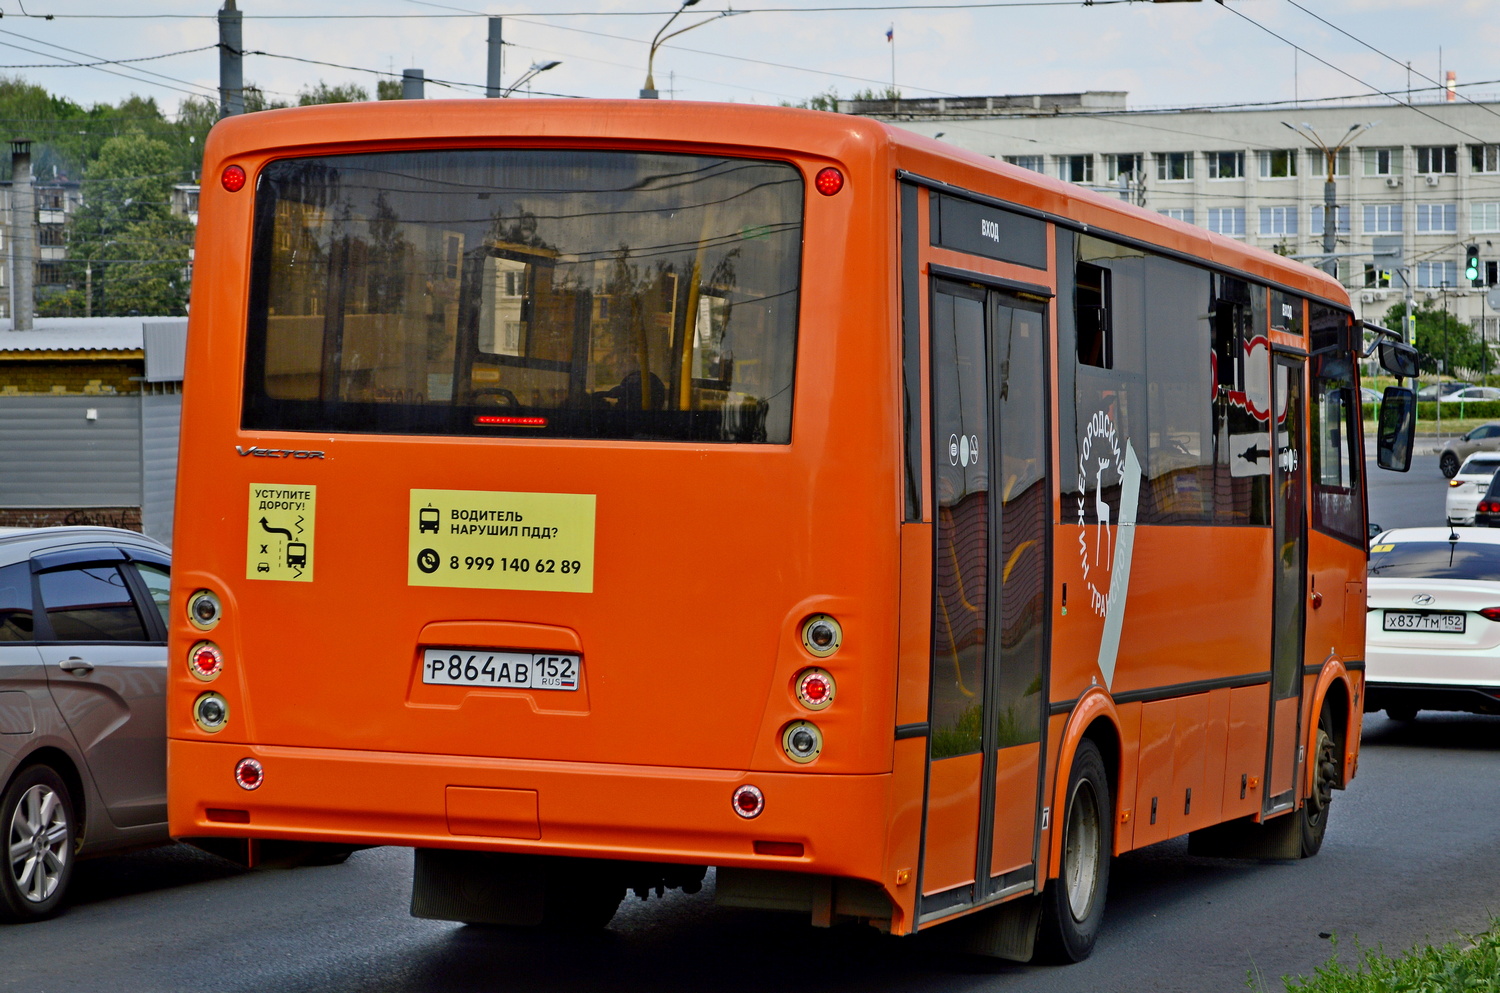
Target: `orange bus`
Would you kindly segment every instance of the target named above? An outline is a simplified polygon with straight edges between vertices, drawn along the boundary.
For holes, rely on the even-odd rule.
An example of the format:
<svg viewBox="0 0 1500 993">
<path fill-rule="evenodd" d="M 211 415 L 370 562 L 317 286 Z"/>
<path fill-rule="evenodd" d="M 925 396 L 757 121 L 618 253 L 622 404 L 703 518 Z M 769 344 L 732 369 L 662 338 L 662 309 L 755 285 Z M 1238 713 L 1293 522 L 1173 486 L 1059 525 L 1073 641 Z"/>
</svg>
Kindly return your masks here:
<svg viewBox="0 0 1500 993">
<path fill-rule="evenodd" d="M 170 820 L 174 835 L 254 863 L 329 846 L 398 845 L 416 849 L 412 912 L 426 918 L 521 925 L 602 925 L 628 890 L 698 889 L 711 866 L 719 904 L 806 912 L 815 925 L 858 919 L 900 936 L 941 924 L 964 948 L 1010 958 L 1082 959 L 1095 942 L 1112 856 L 1187 833 L 1198 851 L 1300 858 L 1319 850 L 1333 791 L 1347 786 L 1358 761 L 1367 536 L 1357 370 L 1362 334 L 1339 283 L 1311 268 L 1095 194 L 864 118 L 784 109 L 664 102 L 471 101 L 352 104 L 251 114 L 219 122 L 206 147 L 182 427 L 169 696 Z"/>
</svg>

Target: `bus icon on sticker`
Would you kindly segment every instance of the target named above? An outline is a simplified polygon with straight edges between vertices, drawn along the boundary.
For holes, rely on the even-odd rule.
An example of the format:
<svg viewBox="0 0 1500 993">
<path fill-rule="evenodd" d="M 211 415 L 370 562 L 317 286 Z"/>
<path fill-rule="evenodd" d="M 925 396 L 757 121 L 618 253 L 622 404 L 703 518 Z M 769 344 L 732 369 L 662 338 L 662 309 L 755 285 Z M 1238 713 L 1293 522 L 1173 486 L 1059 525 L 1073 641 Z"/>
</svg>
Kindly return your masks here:
<svg viewBox="0 0 1500 993">
<path fill-rule="evenodd" d="M 434 534 L 438 533 L 440 516 L 438 509 L 431 507 L 419 509 L 419 533 L 429 532 Z"/>
<path fill-rule="evenodd" d="M 299 542 L 289 542 L 287 546 L 286 557 L 288 568 L 301 568 L 306 566 L 307 558 L 307 544 Z"/>
</svg>

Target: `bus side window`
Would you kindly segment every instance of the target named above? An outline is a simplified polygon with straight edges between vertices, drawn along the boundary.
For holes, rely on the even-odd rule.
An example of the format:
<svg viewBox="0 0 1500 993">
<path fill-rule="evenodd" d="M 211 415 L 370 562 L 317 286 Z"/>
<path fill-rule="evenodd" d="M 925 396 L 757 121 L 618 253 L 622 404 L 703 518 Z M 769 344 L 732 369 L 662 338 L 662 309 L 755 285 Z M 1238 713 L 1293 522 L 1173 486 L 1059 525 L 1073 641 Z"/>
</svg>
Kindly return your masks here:
<svg viewBox="0 0 1500 993">
<path fill-rule="evenodd" d="M 1079 364 L 1108 369 L 1113 368 L 1113 337 L 1110 316 L 1111 294 L 1111 273 L 1108 269 L 1086 262 L 1077 262 L 1076 267 L 1075 305 L 1077 326 L 1076 343 Z"/>
</svg>

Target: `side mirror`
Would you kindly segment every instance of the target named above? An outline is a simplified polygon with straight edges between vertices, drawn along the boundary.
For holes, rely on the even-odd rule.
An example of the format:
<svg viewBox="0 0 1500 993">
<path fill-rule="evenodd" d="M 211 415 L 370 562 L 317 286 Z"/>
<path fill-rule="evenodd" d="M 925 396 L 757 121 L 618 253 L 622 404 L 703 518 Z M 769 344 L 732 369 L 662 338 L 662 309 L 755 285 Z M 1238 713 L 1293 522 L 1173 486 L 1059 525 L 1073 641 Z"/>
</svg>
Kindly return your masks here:
<svg viewBox="0 0 1500 993">
<path fill-rule="evenodd" d="M 1367 523 L 1367 535 L 1369 539 L 1373 541 L 1373 539 L 1385 530 L 1380 524 L 1372 522 Z"/>
<path fill-rule="evenodd" d="M 1413 451 L 1416 414 L 1416 397 L 1410 389 L 1392 386 L 1385 389 L 1377 422 L 1377 463 L 1381 468 L 1403 472 L 1409 471 Z"/>
<path fill-rule="evenodd" d="M 1416 349 L 1402 342 L 1383 340 L 1378 343 L 1379 363 L 1390 374 L 1399 378 L 1415 378 L 1418 373 L 1418 359 Z"/>
</svg>

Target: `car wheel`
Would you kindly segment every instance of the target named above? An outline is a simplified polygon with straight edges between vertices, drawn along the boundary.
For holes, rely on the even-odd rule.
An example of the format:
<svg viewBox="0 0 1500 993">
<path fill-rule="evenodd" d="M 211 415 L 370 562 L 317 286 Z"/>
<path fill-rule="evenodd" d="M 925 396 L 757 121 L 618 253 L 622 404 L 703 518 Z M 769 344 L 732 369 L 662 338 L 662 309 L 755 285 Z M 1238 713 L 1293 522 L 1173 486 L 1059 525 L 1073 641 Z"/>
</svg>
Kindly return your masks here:
<svg viewBox="0 0 1500 993">
<path fill-rule="evenodd" d="M 1415 706 L 1401 705 L 1395 706 L 1387 706 L 1385 710 L 1387 717 L 1391 720 L 1401 722 L 1409 722 L 1415 720 L 1418 710 Z"/>
<path fill-rule="evenodd" d="M 1451 479 L 1457 474 L 1459 467 L 1459 461 L 1456 455 L 1452 452 L 1444 451 L 1440 457 L 1440 469 L 1444 477 Z"/>
<path fill-rule="evenodd" d="M 1078 962 L 1091 954 L 1102 920 L 1110 866 L 1113 818 L 1109 784 L 1102 756 L 1094 742 L 1086 738 L 1080 742 L 1069 777 L 1065 812 L 1062 825 L 1062 853 L 1059 877 L 1049 881 L 1043 895 L 1037 950 L 1039 959 L 1056 962 Z"/>
<path fill-rule="evenodd" d="M 72 873 L 76 840 L 74 812 L 68 788 L 54 770 L 42 764 L 21 770 L 0 798 L 0 826 L 4 827 L 6 844 L 4 871 L 0 875 L 0 918 L 16 922 L 42 919 L 55 913 L 61 904 Z"/>
<path fill-rule="evenodd" d="M 1304 804 L 1301 813 L 1302 857 L 1311 857 L 1319 852 L 1326 832 L 1328 816 L 1334 789 L 1339 777 L 1339 765 L 1333 733 L 1332 714 L 1325 709 L 1320 718 L 1315 747 L 1312 792 Z"/>
</svg>

